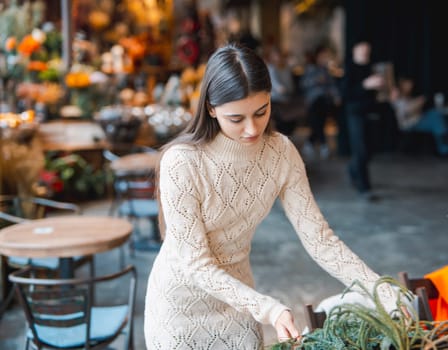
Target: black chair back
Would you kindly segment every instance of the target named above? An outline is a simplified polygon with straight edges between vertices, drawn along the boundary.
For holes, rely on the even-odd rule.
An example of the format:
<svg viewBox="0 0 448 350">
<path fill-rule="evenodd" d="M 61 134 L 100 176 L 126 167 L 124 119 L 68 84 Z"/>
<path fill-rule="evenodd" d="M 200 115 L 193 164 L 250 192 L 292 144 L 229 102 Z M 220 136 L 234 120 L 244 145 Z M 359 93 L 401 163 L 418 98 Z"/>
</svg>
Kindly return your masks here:
<svg viewBox="0 0 448 350">
<path fill-rule="evenodd" d="M 418 296 L 419 300 L 418 308 L 419 318 L 426 321 L 433 321 L 433 317 L 431 309 L 429 304 L 429 300 L 438 298 L 439 294 L 437 289 L 431 280 L 422 277 L 416 278 L 409 278 L 408 273 L 404 271 L 398 272 L 398 281 L 404 286 Z"/>
<path fill-rule="evenodd" d="M 310 304 L 306 304 L 304 309 L 306 325 L 307 325 L 309 332 L 311 332 L 318 328 L 323 328 L 324 323 L 327 317 L 325 311 L 316 311 L 314 310 L 312 305 Z"/>
<path fill-rule="evenodd" d="M 78 349 L 100 349 L 111 343 L 121 335 L 125 335 L 125 349 L 132 349 L 132 340 L 134 309 L 136 289 L 136 270 L 134 266 L 129 266 L 122 270 L 109 275 L 90 278 L 58 279 L 50 279 L 36 278 L 34 270 L 30 267 L 11 273 L 9 279 L 15 286 L 32 335 L 27 334 L 27 343 L 32 342 L 37 348 L 46 347 L 52 349 L 74 348 Z M 109 315 L 113 315 L 114 307 L 127 305 L 126 317 L 122 319 L 113 332 L 98 338 L 95 334 L 91 334 L 91 330 L 96 328 L 93 320 L 106 323 L 111 321 L 111 317 L 107 317 L 108 311 L 113 310 Z M 112 286 L 127 294 L 126 300 L 119 300 L 118 296 L 112 301 L 106 302 L 100 298 L 96 298 L 101 305 L 95 305 L 91 293 L 100 284 L 107 282 L 116 283 Z M 74 334 L 82 334 L 81 338 L 76 338 L 73 342 L 73 346 L 55 344 L 49 336 L 48 329 L 54 329 L 49 333 L 54 335 L 57 329 L 69 328 L 73 330 L 80 326 L 82 331 Z M 103 308 L 102 314 L 104 319 L 93 318 L 93 310 Z M 124 288 L 126 277 L 128 289 Z"/>
</svg>

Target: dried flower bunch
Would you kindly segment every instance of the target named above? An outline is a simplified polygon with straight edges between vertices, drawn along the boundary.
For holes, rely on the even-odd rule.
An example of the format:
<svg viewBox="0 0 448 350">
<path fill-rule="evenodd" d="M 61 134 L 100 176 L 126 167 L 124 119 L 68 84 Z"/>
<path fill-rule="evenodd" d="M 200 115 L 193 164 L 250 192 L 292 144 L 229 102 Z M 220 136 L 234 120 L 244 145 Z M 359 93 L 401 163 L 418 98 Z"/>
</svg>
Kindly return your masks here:
<svg viewBox="0 0 448 350">
<path fill-rule="evenodd" d="M 40 171 L 44 168 L 44 157 L 40 142 L 36 136 L 36 128 L 33 123 L 24 122 L 20 119 L 13 119 L 9 113 L 7 118 L 3 119 L 15 125 L 15 127 L 0 128 L 0 189 L 2 189 L 2 193 L 17 193 L 25 195 L 34 195 Z"/>
</svg>

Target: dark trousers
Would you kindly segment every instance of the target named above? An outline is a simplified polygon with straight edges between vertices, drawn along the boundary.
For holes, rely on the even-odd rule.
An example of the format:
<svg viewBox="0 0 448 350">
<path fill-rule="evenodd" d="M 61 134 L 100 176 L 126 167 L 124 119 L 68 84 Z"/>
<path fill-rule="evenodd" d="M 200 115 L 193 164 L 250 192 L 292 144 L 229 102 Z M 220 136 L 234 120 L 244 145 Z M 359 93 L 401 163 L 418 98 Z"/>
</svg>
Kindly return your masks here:
<svg viewBox="0 0 448 350">
<path fill-rule="evenodd" d="M 331 99 L 325 96 L 321 96 L 311 103 L 307 111 L 309 123 L 311 130 L 309 141 L 314 144 L 317 143 L 321 144 L 326 144 L 325 127 L 325 123 L 327 118 L 334 110 L 334 105 L 331 100 Z"/>
<path fill-rule="evenodd" d="M 368 127 L 368 122 L 367 115 L 351 110 L 347 107 L 347 126 L 350 145 L 351 157 L 348 167 L 350 178 L 354 187 L 360 192 L 364 192 L 370 190 L 371 186 L 368 168 L 368 164 L 370 159 L 371 153 L 369 149 L 367 129 Z"/>
</svg>

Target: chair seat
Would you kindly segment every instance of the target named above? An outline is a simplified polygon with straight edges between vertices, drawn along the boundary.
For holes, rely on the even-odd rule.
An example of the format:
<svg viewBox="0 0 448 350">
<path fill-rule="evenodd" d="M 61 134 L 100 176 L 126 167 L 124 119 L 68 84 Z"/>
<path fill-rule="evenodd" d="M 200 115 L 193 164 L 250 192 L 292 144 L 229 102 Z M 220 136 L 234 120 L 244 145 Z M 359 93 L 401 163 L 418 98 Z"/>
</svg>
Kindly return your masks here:
<svg viewBox="0 0 448 350">
<path fill-rule="evenodd" d="M 159 211 L 157 201 L 148 199 L 135 199 L 131 200 L 127 200 L 120 204 L 118 211 L 121 216 L 147 217 L 156 217 Z"/>
<path fill-rule="evenodd" d="M 59 258 L 37 258 L 17 257 L 13 256 L 8 259 L 9 264 L 22 267 L 27 265 L 31 265 L 38 268 L 44 268 L 52 270 L 57 270 L 59 267 Z M 83 258 L 82 256 L 77 256 L 73 258 L 75 262 Z"/>
<path fill-rule="evenodd" d="M 125 324 L 128 313 L 128 305 L 117 305 L 119 306 L 101 307 L 92 307 L 91 320 L 90 339 L 92 343 L 104 341 L 114 336 L 120 328 Z M 66 328 L 43 326 L 36 325 L 36 330 L 40 339 L 44 342 L 51 346 L 62 348 L 67 348 L 80 347 L 84 345 L 86 324 Z M 32 332 L 28 329 L 28 336 L 32 339 Z"/>
</svg>

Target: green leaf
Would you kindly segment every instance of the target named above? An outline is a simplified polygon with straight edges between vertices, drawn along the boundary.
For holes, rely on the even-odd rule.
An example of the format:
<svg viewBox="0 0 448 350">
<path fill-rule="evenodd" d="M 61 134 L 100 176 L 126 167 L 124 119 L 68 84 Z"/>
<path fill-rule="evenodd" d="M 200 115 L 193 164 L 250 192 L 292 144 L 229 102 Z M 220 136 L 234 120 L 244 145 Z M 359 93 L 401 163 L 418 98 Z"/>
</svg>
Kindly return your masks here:
<svg viewBox="0 0 448 350">
<path fill-rule="evenodd" d="M 73 168 L 64 168 L 61 172 L 61 179 L 65 181 L 66 181 L 73 177 L 73 176 L 75 172 Z"/>
</svg>

